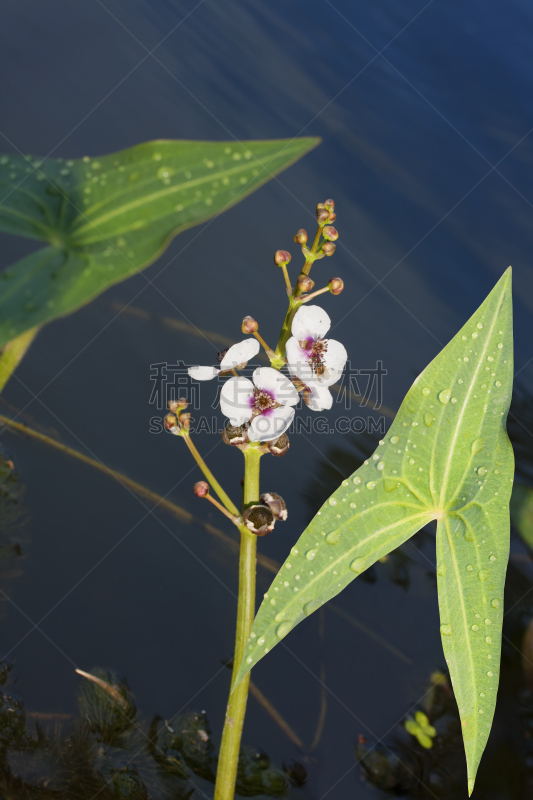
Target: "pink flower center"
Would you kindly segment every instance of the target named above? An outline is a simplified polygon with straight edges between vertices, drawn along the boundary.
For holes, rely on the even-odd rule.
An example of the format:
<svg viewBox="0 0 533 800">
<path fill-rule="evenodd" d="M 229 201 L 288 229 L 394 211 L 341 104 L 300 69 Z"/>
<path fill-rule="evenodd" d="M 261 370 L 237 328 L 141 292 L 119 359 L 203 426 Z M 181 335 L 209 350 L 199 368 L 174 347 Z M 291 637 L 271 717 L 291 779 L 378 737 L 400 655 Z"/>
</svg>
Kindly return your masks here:
<svg viewBox="0 0 533 800">
<path fill-rule="evenodd" d="M 256 387 L 254 390 L 254 394 L 250 402 L 251 402 L 252 410 L 257 414 L 262 414 L 277 406 L 275 399 L 271 393 L 265 390 L 261 390 Z"/>
<path fill-rule="evenodd" d="M 299 342 L 301 347 L 308 352 L 308 358 L 310 366 L 315 374 L 320 377 L 326 372 L 326 368 L 324 362 L 326 356 L 328 345 L 328 340 L 319 338 L 315 341 L 311 341 L 307 340 Z"/>
</svg>

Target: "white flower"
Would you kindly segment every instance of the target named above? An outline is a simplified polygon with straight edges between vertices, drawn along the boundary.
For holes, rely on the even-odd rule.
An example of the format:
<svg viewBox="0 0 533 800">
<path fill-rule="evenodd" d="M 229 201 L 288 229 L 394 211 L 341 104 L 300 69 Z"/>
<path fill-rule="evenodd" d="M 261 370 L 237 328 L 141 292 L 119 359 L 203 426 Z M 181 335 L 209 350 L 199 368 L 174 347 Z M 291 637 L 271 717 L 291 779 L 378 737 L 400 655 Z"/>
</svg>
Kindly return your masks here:
<svg viewBox="0 0 533 800">
<path fill-rule="evenodd" d="M 292 335 L 286 346 L 286 355 L 290 372 L 300 378 L 309 388 L 317 406 L 315 410 L 331 407 L 330 392 L 324 392 L 325 388 L 333 384 L 340 378 L 347 359 L 347 352 L 343 345 L 336 340 L 324 338 L 331 325 L 331 321 L 327 313 L 318 306 L 303 305 L 299 308 L 293 319 L 291 331 Z"/>
<path fill-rule="evenodd" d="M 191 377 L 199 381 L 210 380 L 218 376 L 220 372 L 224 372 L 245 364 L 257 354 L 260 348 L 259 342 L 253 338 L 248 338 L 234 345 L 219 355 L 220 363 L 220 367 L 198 366 L 189 367 L 188 372 Z"/>
<path fill-rule="evenodd" d="M 295 413 L 293 406 L 298 403 L 299 395 L 290 380 L 271 367 L 256 368 L 253 374 L 253 382 L 243 377 L 235 377 L 226 381 L 221 391 L 221 409 L 224 415 L 228 417 L 232 425 L 239 426 L 251 420 L 248 435 L 250 441 L 269 441 L 277 439 L 289 428 Z"/>
</svg>

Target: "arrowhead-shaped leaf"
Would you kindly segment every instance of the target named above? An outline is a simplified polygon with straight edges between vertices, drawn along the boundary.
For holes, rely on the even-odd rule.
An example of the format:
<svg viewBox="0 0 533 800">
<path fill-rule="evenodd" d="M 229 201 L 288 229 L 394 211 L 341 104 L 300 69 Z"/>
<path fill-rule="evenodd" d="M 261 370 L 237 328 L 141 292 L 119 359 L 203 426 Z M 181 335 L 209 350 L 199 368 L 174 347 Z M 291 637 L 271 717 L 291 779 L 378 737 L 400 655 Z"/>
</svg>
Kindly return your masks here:
<svg viewBox="0 0 533 800">
<path fill-rule="evenodd" d="M 11 266 L 0 275 L 0 347 L 28 329 L 75 310 L 112 285 L 143 269 L 159 256 L 177 233 L 221 213 L 251 193 L 318 144 L 317 138 L 299 138 L 291 140 L 253 141 L 243 143 L 225 142 L 155 141 L 102 157 L 67 161 L 14 156 L 0 156 L 0 230 L 45 241 L 50 245 Z"/>
<path fill-rule="evenodd" d="M 378 559 L 400 545 L 430 520 L 437 520 L 437 570 L 442 642 L 462 720 L 470 792 L 491 726 L 498 684 L 504 584 L 509 545 L 509 502 L 513 477 L 513 456 L 505 425 L 511 396 L 513 371 L 511 280 L 510 268 L 472 318 L 414 382 L 386 436 L 376 451 L 328 500 L 296 543 L 264 599 L 254 623 L 237 682 L 296 625 L 337 594 Z"/>
</svg>

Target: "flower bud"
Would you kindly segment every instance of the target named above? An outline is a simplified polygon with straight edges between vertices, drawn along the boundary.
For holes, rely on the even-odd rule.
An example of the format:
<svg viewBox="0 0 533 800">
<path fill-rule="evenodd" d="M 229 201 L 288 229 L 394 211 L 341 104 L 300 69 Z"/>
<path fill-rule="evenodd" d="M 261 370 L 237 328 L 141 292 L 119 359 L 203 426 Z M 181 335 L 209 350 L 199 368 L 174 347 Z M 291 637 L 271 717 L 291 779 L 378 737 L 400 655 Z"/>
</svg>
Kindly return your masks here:
<svg viewBox="0 0 533 800">
<path fill-rule="evenodd" d="M 316 209 L 316 214 L 318 215 L 320 211 L 324 209 L 325 207 L 326 206 L 322 203 L 318 203 Z"/>
<path fill-rule="evenodd" d="M 167 431 L 173 432 L 179 430 L 177 416 L 176 418 L 175 414 L 170 413 L 164 416 L 164 426 Z"/>
<path fill-rule="evenodd" d="M 305 229 L 299 229 L 295 235 L 294 238 L 295 243 L 297 243 L 301 245 L 305 245 L 307 243 L 308 239 L 308 235 Z"/>
<path fill-rule="evenodd" d="M 269 448 L 271 454 L 277 456 L 283 456 L 288 451 L 290 444 L 288 435 L 284 432 L 277 440 L 268 442 L 267 444 Z"/>
<path fill-rule="evenodd" d="M 277 250 L 274 256 L 274 260 L 275 264 L 281 267 L 287 265 L 291 260 L 291 256 L 289 252 L 284 250 Z"/>
<path fill-rule="evenodd" d="M 328 220 L 331 224 L 332 223 L 336 220 L 336 214 L 334 211 L 330 211 L 329 214 Z"/>
<path fill-rule="evenodd" d="M 332 256 L 334 253 L 336 249 L 336 245 L 332 242 L 327 241 L 322 244 L 322 252 L 327 256 Z"/>
<path fill-rule="evenodd" d="M 242 321 L 241 329 L 244 334 L 252 334 L 258 330 L 258 324 L 256 320 L 252 317 L 248 315 Z"/>
<path fill-rule="evenodd" d="M 332 241 L 336 241 L 338 238 L 338 233 L 336 229 L 332 226 L 328 226 L 330 225 L 324 227 L 323 231 L 323 235 L 327 240 Z"/>
<path fill-rule="evenodd" d="M 190 426 L 191 420 L 191 415 L 189 412 L 182 414 L 180 416 L 180 422 L 183 428 L 187 429 L 188 430 Z"/>
<path fill-rule="evenodd" d="M 329 211 L 334 211 L 335 205 L 335 201 L 332 199 L 327 199 L 324 203 L 324 207 Z"/>
<path fill-rule="evenodd" d="M 309 292 L 314 287 L 315 283 L 310 277 L 304 274 L 300 274 L 297 280 L 297 285 L 300 291 L 304 293 L 305 292 Z"/>
<path fill-rule="evenodd" d="M 326 209 L 322 208 L 317 211 L 317 220 L 318 222 L 323 224 L 329 220 L 329 213 Z"/>
<path fill-rule="evenodd" d="M 198 481 L 194 486 L 194 492 L 197 497 L 202 498 L 206 497 L 209 492 L 209 485 L 204 481 Z"/>
<path fill-rule="evenodd" d="M 273 530 L 275 523 L 275 519 L 273 514 L 269 507 L 265 505 L 253 505 L 244 511 L 243 516 L 244 523 L 249 530 L 259 536 L 263 536 Z"/>
<path fill-rule="evenodd" d="M 287 519 L 287 511 L 285 502 L 281 496 L 275 493 L 264 493 L 260 498 L 262 503 L 269 507 L 276 519 L 284 521 Z"/>
<path fill-rule="evenodd" d="M 338 278 L 332 278 L 328 283 L 328 287 L 330 292 L 334 295 L 338 295 L 343 291 L 344 287 L 344 283 L 342 279 Z"/>
<path fill-rule="evenodd" d="M 235 446 L 242 444 L 248 441 L 248 434 L 246 428 L 243 426 L 233 426 L 228 423 L 222 432 L 222 438 L 224 443 Z"/>
<path fill-rule="evenodd" d="M 184 398 L 180 398 L 177 400 L 168 400 L 167 406 L 170 412 L 175 413 L 185 410 L 188 406 L 188 401 Z"/>
</svg>

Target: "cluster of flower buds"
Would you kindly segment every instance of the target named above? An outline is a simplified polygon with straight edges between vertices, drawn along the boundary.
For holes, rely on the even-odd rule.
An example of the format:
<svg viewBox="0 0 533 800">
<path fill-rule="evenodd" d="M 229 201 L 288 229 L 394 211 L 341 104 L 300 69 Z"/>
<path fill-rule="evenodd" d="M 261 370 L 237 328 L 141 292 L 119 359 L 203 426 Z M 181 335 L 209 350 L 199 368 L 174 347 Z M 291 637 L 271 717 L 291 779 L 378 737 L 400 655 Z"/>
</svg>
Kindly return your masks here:
<svg viewBox="0 0 533 800">
<path fill-rule="evenodd" d="M 175 435 L 180 435 L 180 428 L 188 429 L 190 426 L 191 417 L 190 413 L 183 413 L 188 406 L 187 400 L 183 398 L 179 398 L 178 400 L 170 400 L 167 405 L 170 412 L 164 417 L 164 426 L 166 430 Z"/>
<path fill-rule="evenodd" d="M 263 536 L 273 530 L 276 520 L 286 521 L 287 517 L 287 511 L 285 502 L 277 493 L 266 493 L 261 495 L 260 500 L 260 504 L 253 505 L 246 509 L 243 515 L 243 519 L 246 526 L 251 532 L 259 536 Z"/>
</svg>

